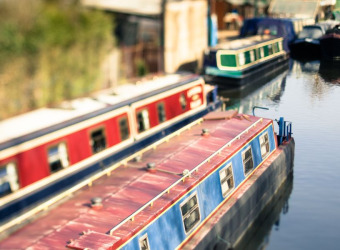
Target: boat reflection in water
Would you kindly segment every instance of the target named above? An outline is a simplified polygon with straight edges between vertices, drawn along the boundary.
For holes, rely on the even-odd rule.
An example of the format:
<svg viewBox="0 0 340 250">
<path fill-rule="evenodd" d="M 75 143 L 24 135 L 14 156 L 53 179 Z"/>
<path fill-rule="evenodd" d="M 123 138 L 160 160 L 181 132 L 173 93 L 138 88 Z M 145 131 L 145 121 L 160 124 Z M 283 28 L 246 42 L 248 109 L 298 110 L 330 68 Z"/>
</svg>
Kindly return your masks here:
<svg viewBox="0 0 340 250">
<path fill-rule="evenodd" d="M 240 89 L 231 89 L 218 93 L 226 99 L 224 99 L 227 109 L 238 109 L 240 113 L 248 114 L 251 113 L 254 106 L 260 106 L 264 105 L 265 100 L 269 99 L 275 101 L 279 101 L 281 96 L 285 90 L 286 77 L 288 73 L 288 69 L 283 72 L 273 79 L 269 81 L 264 80 L 255 85 L 249 85 L 244 88 Z"/>
<path fill-rule="evenodd" d="M 313 74 L 313 75 L 319 71 L 320 66 L 320 62 L 319 60 L 307 61 L 303 61 L 299 60 L 301 61 L 294 61 L 295 71 L 296 72 L 300 73 L 302 75 L 306 75 L 306 73 L 309 74 Z"/>
<path fill-rule="evenodd" d="M 273 230 L 278 230 L 280 225 L 280 217 L 288 213 L 289 207 L 289 198 L 293 188 L 293 171 L 287 178 L 286 180 L 277 191 L 271 200 L 258 216 L 251 227 L 245 232 L 242 238 L 237 245 L 233 246 L 232 249 L 235 250 L 260 249 L 265 249 L 269 242 L 270 235 Z M 215 249 L 226 249 L 226 242 L 220 234 L 217 243 Z"/>
<path fill-rule="evenodd" d="M 319 75 L 323 78 L 325 82 L 327 82 L 335 84 L 340 84 L 340 62 L 322 61 L 320 63 L 319 71 Z"/>
</svg>

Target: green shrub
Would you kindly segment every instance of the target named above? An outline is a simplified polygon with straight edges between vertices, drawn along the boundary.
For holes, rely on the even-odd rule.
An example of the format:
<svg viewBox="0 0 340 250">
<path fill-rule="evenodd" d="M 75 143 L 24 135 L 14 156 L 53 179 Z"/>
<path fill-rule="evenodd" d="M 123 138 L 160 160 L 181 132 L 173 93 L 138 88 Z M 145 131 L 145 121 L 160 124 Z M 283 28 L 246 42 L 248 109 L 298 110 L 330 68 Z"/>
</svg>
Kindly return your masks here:
<svg viewBox="0 0 340 250">
<path fill-rule="evenodd" d="M 77 0 L 1 0 L 0 6 L 0 119 L 36 108 L 56 104 L 62 100 L 81 96 L 101 88 L 101 63 L 105 57 L 115 44 L 112 34 L 114 22 L 113 16 L 100 11 L 86 9 L 79 5 Z"/>
</svg>

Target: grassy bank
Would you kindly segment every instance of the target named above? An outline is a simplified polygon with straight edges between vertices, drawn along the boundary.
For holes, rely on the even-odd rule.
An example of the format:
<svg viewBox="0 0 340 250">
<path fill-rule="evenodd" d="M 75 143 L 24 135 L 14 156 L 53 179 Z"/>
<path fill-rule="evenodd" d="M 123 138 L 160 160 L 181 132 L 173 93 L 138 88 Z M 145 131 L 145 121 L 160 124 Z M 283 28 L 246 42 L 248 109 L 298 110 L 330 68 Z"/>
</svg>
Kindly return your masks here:
<svg viewBox="0 0 340 250">
<path fill-rule="evenodd" d="M 112 34 L 114 22 L 113 17 L 102 12 L 82 8 L 76 0 L 1 0 L 0 5 L 0 120 L 14 115 L 44 106 L 54 105 L 62 100 L 82 96 L 102 87 L 101 70 L 101 63 L 114 44 Z"/>
</svg>

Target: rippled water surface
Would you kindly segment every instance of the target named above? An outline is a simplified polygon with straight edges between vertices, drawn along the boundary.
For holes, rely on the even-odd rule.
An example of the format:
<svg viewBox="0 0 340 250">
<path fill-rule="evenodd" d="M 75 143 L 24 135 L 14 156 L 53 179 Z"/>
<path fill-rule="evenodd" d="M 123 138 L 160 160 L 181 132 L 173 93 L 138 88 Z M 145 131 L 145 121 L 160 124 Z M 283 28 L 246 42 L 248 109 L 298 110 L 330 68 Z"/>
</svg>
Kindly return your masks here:
<svg viewBox="0 0 340 250">
<path fill-rule="evenodd" d="M 261 228 L 254 229 L 247 248 L 264 249 L 340 249 L 340 114 L 340 65 L 322 63 L 318 61 L 303 63 L 291 60 L 289 69 L 278 75 L 271 81 L 251 89 L 247 87 L 242 90 L 229 90 L 221 92 L 222 96 L 229 99 L 228 108 L 238 108 L 242 113 L 251 114 L 253 106 L 260 106 L 269 108 L 269 110 L 255 109 L 255 115 L 276 119 L 282 116 L 293 123 L 293 135 L 296 143 L 293 176 L 292 181 L 285 185 L 288 191 L 283 191 L 285 200 L 279 209 L 273 203 L 270 211 L 277 211 L 275 215 L 266 214 Z"/>
</svg>

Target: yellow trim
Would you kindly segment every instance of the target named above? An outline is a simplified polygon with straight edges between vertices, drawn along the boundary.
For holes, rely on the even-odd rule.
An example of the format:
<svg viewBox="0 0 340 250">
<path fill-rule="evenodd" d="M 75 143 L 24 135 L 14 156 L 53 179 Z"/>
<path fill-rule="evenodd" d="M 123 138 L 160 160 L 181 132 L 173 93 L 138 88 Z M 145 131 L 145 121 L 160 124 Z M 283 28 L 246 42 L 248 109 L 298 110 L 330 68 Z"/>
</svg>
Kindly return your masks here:
<svg viewBox="0 0 340 250">
<path fill-rule="evenodd" d="M 178 203 L 179 203 L 184 196 L 192 191 L 197 187 L 204 181 L 217 171 L 218 171 L 219 167 L 226 163 L 228 161 L 243 149 L 243 145 L 242 148 L 241 148 L 235 152 L 230 156 L 213 171 L 202 180 L 194 186 L 188 191 L 179 199 L 171 205 L 164 211 L 160 214 L 152 221 L 147 224 L 132 237 L 130 239 L 116 249 L 120 249 L 123 247 L 135 238 L 136 238 L 138 234 L 144 230 L 153 223 L 165 213 Z M 216 210 L 218 208 L 224 204 L 228 199 L 249 177 L 253 175 L 254 171 L 263 164 L 268 157 L 275 152 L 277 148 L 275 139 L 274 142 L 275 147 L 273 151 L 252 171 L 234 190 L 230 192 L 228 196 L 226 196 L 222 202 L 217 206 L 215 210 L 213 210 L 207 218 L 200 222 L 193 231 L 191 231 L 190 235 L 189 233 L 183 242 L 175 249 L 177 249 L 182 245 L 200 228 L 201 228 L 205 221 L 212 216 L 212 215 Z M 263 129 L 257 133 L 255 135 L 250 141 L 247 141 L 245 145 L 250 144 L 258 135 L 271 126 L 273 126 L 273 135 L 274 133 L 275 135 L 274 130 L 273 122 L 272 122 Z M 112 235 L 115 233 L 111 234 Z"/>
<path fill-rule="evenodd" d="M 272 40 L 266 42 L 257 44 L 246 48 L 235 50 L 225 50 L 221 49 L 216 52 L 216 61 L 218 69 L 223 70 L 228 70 L 233 71 L 242 70 L 260 62 L 266 61 L 267 60 L 280 55 L 286 54 L 287 53 L 283 50 L 276 52 L 273 54 L 259 59 L 259 54 L 258 55 L 257 49 L 261 48 L 267 45 L 272 45 L 277 42 L 282 42 L 284 38 L 280 38 Z M 256 49 L 257 58 L 258 58 L 257 60 L 247 64 L 240 66 L 239 65 L 239 61 L 238 54 L 253 50 Z M 221 63 L 221 55 L 235 55 L 236 62 L 236 66 L 235 67 L 223 66 Z M 282 48 L 282 46 L 279 47 Z"/>
</svg>

